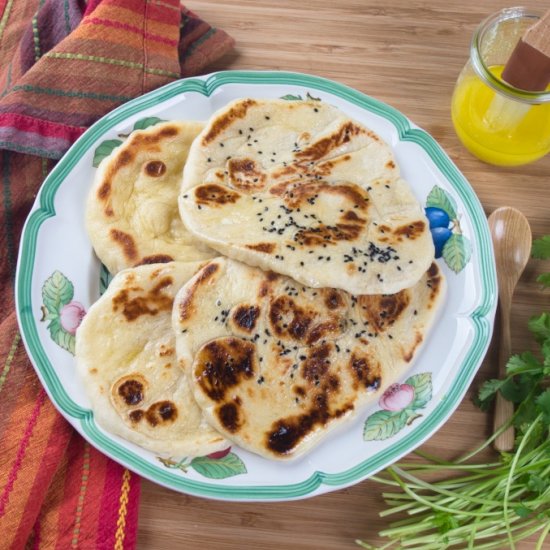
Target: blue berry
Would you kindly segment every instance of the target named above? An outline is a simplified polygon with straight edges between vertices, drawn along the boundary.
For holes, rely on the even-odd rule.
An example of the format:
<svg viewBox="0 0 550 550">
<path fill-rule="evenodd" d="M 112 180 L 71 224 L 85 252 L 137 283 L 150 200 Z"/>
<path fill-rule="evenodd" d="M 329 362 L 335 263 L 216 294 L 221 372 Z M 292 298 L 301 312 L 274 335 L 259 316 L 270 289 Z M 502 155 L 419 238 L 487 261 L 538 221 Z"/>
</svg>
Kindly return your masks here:
<svg viewBox="0 0 550 550">
<path fill-rule="evenodd" d="M 449 224 L 450 220 L 449 216 L 446 211 L 440 208 L 436 207 L 428 207 L 425 209 L 426 217 L 428 218 L 429 224 L 430 229 L 438 227 L 443 227 L 447 228 Z"/>
<path fill-rule="evenodd" d="M 452 234 L 451 230 L 445 227 L 435 227 L 430 230 L 431 232 L 435 248 L 435 258 L 441 257 L 443 248 L 445 244 L 451 236 Z"/>
</svg>

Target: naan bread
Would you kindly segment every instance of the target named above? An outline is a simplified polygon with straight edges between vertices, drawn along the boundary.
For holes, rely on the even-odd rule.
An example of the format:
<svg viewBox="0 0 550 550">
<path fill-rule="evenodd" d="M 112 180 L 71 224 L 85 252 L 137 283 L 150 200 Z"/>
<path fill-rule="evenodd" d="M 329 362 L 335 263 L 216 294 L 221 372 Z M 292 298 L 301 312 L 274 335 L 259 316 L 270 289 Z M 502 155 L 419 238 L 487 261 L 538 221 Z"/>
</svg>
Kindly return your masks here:
<svg viewBox="0 0 550 550">
<path fill-rule="evenodd" d="M 164 264 L 150 265 L 124 270 L 115 276 L 106 292 L 88 311 L 76 333 L 76 361 L 79 374 L 89 397 L 96 422 L 106 430 L 154 452 L 172 456 L 200 456 L 226 448 L 230 444 L 205 422 L 201 412 L 195 402 L 186 377 L 178 365 L 175 350 L 175 339 L 171 323 L 172 307 L 175 294 L 193 275 L 202 264 L 198 262 L 172 262 Z"/>
<path fill-rule="evenodd" d="M 177 198 L 181 182 L 181 175 L 191 142 L 204 126 L 199 122 L 162 122 L 143 130 L 136 130 L 100 164 L 87 202 L 85 215 L 87 230 L 93 247 L 98 257 L 113 274 L 125 268 L 142 264 L 163 262 L 175 260 L 190 261 L 212 258 L 216 255 L 192 237 L 185 228 L 178 213 Z"/>
<path fill-rule="evenodd" d="M 287 277 L 268 272 L 225 258 L 217 258 L 206 264 L 178 293 L 174 302 L 173 319 L 179 364 L 191 379 L 194 395 L 208 422 L 218 431 L 242 447 L 270 459 L 284 459 L 299 456 L 313 447 L 334 427 L 351 417 L 376 398 L 407 369 L 424 340 L 444 295 L 445 281 L 435 262 L 413 288 L 391 295 L 364 295 L 356 297 L 340 290 L 307 288 Z"/>
<path fill-rule="evenodd" d="M 422 209 L 405 181 L 400 178 L 398 166 L 390 148 L 379 136 L 327 103 L 312 100 L 297 101 L 243 99 L 231 103 L 214 114 L 192 145 L 184 170 L 182 189 L 179 199 L 180 212 L 186 226 L 197 238 L 223 254 L 251 265 L 286 275 L 307 286 L 339 288 L 354 294 L 394 293 L 414 285 L 429 267 L 434 257 L 434 248 L 427 220 Z"/>
</svg>

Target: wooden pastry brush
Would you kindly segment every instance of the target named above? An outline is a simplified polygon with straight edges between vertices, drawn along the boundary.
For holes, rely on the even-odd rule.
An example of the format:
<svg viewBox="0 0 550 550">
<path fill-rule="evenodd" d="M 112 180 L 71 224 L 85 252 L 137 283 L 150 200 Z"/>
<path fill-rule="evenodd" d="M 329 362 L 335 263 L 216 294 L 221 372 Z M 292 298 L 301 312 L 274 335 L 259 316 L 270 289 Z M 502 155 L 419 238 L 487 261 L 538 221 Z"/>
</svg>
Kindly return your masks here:
<svg viewBox="0 0 550 550">
<path fill-rule="evenodd" d="M 502 79 L 516 88 L 527 91 L 544 91 L 550 82 L 550 9 L 543 17 L 527 30 L 514 49 L 502 73 Z"/>
<path fill-rule="evenodd" d="M 505 66 L 501 78 L 510 85 L 521 90 L 533 92 L 543 92 L 550 82 L 550 9 L 536 23 L 529 27 L 517 44 Z M 508 98 L 497 93 L 485 115 L 486 122 L 496 131 L 507 129 L 511 130 L 519 124 L 531 107 L 530 103 L 525 103 Z"/>
</svg>

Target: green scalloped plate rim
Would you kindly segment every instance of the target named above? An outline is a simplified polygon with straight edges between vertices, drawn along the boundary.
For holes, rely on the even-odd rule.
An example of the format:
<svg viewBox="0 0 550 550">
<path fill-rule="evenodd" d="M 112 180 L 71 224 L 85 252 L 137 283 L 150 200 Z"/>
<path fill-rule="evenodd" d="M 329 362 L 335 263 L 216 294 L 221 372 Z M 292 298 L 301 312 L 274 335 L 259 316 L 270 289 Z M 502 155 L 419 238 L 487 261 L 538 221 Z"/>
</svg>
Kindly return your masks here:
<svg viewBox="0 0 550 550">
<path fill-rule="evenodd" d="M 406 117 L 394 108 L 345 85 L 316 76 L 290 72 L 246 71 L 225 71 L 205 76 L 179 80 L 126 103 L 99 120 L 84 133 L 59 162 L 45 180 L 34 208 L 27 220 L 22 233 L 16 278 L 16 308 L 22 336 L 29 356 L 48 394 L 58 409 L 82 434 L 93 445 L 111 458 L 150 480 L 175 490 L 193 495 L 224 500 L 245 501 L 300 499 L 312 495 L 322 484 L 333 489 L 350 486 L 374 474 L 418 446 L 441 426 L 459 404 L 482 361 L 490 342 L 497 295 L 496 275 L 491 242 L 484 211 L 469 183 L 443 150 L 429 134 L 413 125 Z M 315 472 L 307 479 L 298 483 L 274 486 L 229 486 L 188 479 L 147 461 L 103 434 L 94 423 L 92 411 L 81 407 L 72 400 L 60 382 L 40 341 L 31 309 L 31 283 L 40 226 L 47 219 L 55 215 L 54 200 L 58 188 L 79 160 L 105 132 L 132 115 L 186 92 L 197 92 L 208 96 L 224 84 L 281 84 L 298 86 L 329 93 L 386 119 L 396 127 L 400 141 L 411 141 L 422 148 L 449 182 L 468 210 L 478 248 L 482 289 L 478 307 L 470 315 L 474 331 L 474 336 L 454 382 L 446 395 L 424 420 L 387 450 L 380 452 L 349 469 L 338 473 Z"/>
</svg>

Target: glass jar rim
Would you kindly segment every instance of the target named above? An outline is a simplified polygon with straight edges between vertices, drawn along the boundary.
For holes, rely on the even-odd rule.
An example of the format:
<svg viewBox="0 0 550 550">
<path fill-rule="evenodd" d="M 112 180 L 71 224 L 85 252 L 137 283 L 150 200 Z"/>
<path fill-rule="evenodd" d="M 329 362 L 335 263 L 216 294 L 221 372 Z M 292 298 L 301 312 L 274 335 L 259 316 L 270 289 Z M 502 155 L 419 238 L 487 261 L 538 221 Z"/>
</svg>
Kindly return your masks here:
<svg viewBox="0 0 550 550">
<path fill-rule="evenodd" d="M 484 61 L 480 53 L 481 43 L 486 32 L 495 25 L 511 19 L 528 18 L 535 20 L 540 19 L 541 14 L 523 7 L 504 8 L 503 9 L 486 18 L 478 27 L 474 33 L 471 41 L 470 54 L 472 65 L 477 74 L 483 81 L 497 92 L 517 101 L 529 104 L 537 104 L 550 102 L 550 91 L 545 91 L 535 92 L 523 90 L 512 86 L 503 80 L 494 75 Z"/>
</svg>

